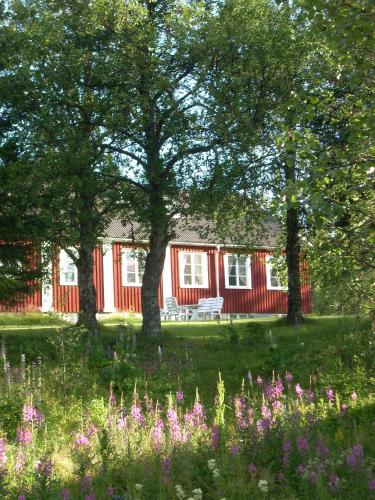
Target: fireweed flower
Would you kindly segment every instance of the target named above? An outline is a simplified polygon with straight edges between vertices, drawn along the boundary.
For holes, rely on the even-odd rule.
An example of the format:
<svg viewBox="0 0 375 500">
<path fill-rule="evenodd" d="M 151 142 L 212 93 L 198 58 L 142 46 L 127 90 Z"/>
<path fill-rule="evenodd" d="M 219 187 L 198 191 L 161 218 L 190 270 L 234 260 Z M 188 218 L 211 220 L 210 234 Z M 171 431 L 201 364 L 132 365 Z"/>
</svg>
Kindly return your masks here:
<svg viewBox="0 0 375 500">
<path fill-rule="evenodd" d="M 122 430 L 126 429 L 127 425 L 127 421 L 125 416 L 121 416 L 117 421 L 117 425 L 116 423 L 117 430 L 121 431 Z"/>
<path fill-rule="evenodd" d="M 371 490 L 375 490 L 375 479 L 374 479 L 368 482 L 368 489 Z"/>
<path fill-rule="evenodd" d="M 130 414 L 133 424 L 139 425 L 141 426 L 143 425 L 145 420 L 143 415 L 142 414 L 142 408 L 140 403 L 138 403 L 134 402 L 131 407 Z"/>
<path fill-rule="evenodd" d="M 69 500 L 70 496 L 69 494 L 69 490 L 65 489 L 63 489 L 62 491 L 61 489 L 59 496 L 64 500 Z"/>
<path fill-rule="evenodd" d="M 301 387 L 299 383 L 298 382 L 295 386 L 295 391 L 298 397 L 301 398 L 302 398 L 304 391 Z"/>
<path fill-rule="evenodd" d="M 318 477 L 316 472 L 315 471 L 311 471 L 308 475 L 308 479 L 311 483 L 315 483 L 317 481 L 317 477 Z"/>
<path fill-rule="evenodd" d="M 322 441 L 318 441 L 316 448 L 318 455 L 320 455 L 322 457 L 326 457 L 329 453 L 329 451 L 327 447 L 326 447 Z"/>
<path fill-rule="evenodd" d="M 217 426 L 215 425 L 213 425 L 211 429 L 211 445 L 214 450 L 215 450 L 218 448 L 219 442 L 219 430 Z"/>
<path fill-rule="evenodd" d="M 329 483 L 328 481 L 329 486 L 333 489 L 337 489 L 339 487 L 339 483 L 340 481 L 337 475 L 333 474 L 331 474 L 329 478 Z"/>
<path fill-rule="evenodd" d="M 358 397 L 356 393 L 356 392 L 353 391 L 352 395 L 351 393 L 351 398 L 353 402 L 357 401 Z"/>
<path fill-rule="evenodd" d="M 360 467 L 363 463 L 363 446 L 360 444 L 355 444 L 347 456 L 346 459 L 347 464 L 352 467 Z"/>
<path fill-rule="evenodd" d="M 239 451 L 239 447 L 235 446 L 232 446 L 230 450 L 231 455 L 234 456 L 238 455 Z"/>
<path fill-rule="evenodd" d="M 305 392 L 305 396 L 307 400 L 311 402 L 314 398 L 314 394 L 312 390 L 311 389 L 307 389 Z"/>
<path fill-rule="evenodd" d="M 253 386 L 253 380 L 251 371 L 249 369 L 247 376 L 248 380 L 251 386 L 252 384 Z"/>
<path fill-rule="evenodd" d="M 42 423 L 44 419 L 44 415 L 39 411 L 38 410 L 27 403 L 25 403 L 23 407 L 23 421 L 26 423 L 33 422 L 37 424 L 38 424 Z"/>
<path fill-rule="evenodd" d="M 93 478 L 90 476 L 84 476 L 82 479 L 81 484 L 82 490 L 87 491 L 85 490 L 89 490 L 92 486 L 93 482 Z"/>
<path fill-rule="evenodd" d="M 162 476 L 164 481 L 167 481 L 171 479 L 172 463 L 172 462 L 171 458 L 167 457 L 163 459 L 161 465 L 162 472 Z"/>
<path fill-rule="evenodd" d="M 47 478 L 51 475 L 52 471 L 52 463 L 51 459 L 39 459 L 36 463 L 36 468 L 38 472 Z"/>
<path fill-rule="evenodd" d="M 274 413 L 278 413 L 282 408 L 283 406 L 281 402 L 277 400 L 277 401 L 272 402 L 272 408 Z"/>
<path fill-rule="evenodd" d="M 25 500 L 26 499 L 25 495 L 19 495 L 18 498 L 18 500 Z"/>
<path fill-rule="evenodd" d="M 4 471 L 4 470 L 6 466 L 6 460 L 7 460 L 4 449 L 5 443 L 3 439 L 0 439 L 0 470 Z"/>
<path fill-rule="evenodd" d="M 113 489 L 112 485 L 109 485 L 107 488 L 106 492 L 107 496 L 112 497 L 113 497 L 114 493 L 114 487 Z"/>
<path fill-rule="evenodd" d="M 291 373 L 287 371 L 285 376 L 285 380 L 289 386 L 292 382 L 293 380 L 293 375 Z"/>
<path fill-rule="evenodd" d="M 297 469 L 296 470 L 298 474 L 300 474 L 302 476 L 304 475 L 306 471 L 305 467 L 301 464 L 297 467 Z"/>
<path fill-rule="evenodd" d="M 160 419 L 159 418 L 151 430 L 150 435 L 153 448 L 158 451 L 161 449 L 163 438 L 163 434 L 164 424 L 162 420 Z"/>
<path fill-rule="evenodd" d="M 23 445 L 32 443 L 32 437 L 33 439 L 32 433 L 30 430 L 19 427 L 17 430 L 17 436 L 19 444 Z"/>
<path fill-rule="evenodd" d="M 297 447 L 299 451 L 305 451 L 309 448 L 307 439 L 303 437 L 297 437 Z"/>
<path fill-rule="evenodd" d="M 176 402 L 180 402 L 183 401 L 184 397 L 184 395 L 183 391 L 180 390 L 176 392 Z"/>
<path fill-rule="evenodd" d="M 15 469 L 18 473 L 21 473 L 23 471 L 24 467 L 25 463 L 24 465 L 25 460 L 24 453 L 22 448 L 19 448 L 17 452 L 16 458 Z"/>
<path fill-rule="evenodd" d="M 260 386 L 263 384 L 263 379 L 258 375 L 257 379 L 256 380 L 257 385 Z"/>
<path fill-rule="evenodd" d="M 257 469 L 256 465 L 252 463 L 248 467 L 248 471 L 249 473 L 254 475 L 255 474 L 256 474 Z"/>
<path fill-rule="evenodd" d="M 171 424 L 178 422 L 178 416 L 176 410 L 173 408 L 171 408 L 167 410 L 166 414 L 168 422 Z"/>
<path fill-rule="evenodd" d="M 330 387 L 328 390 L 327 388 L 326 395 L 327 399 L 329 403 L 332 403 L 334 399 L 334 392 Z"/>
<path fill-rule="evenodd" d="M 246 411 L 246 404 L 243 398 L 238 396 L 236 396 L 233 401 L 234 405 L 235 415 L 238 427 L 242 430 L 246 428 L 248 424 L 247 423 L 246 419 L 244 418 L 244 414 Z"/>
<path fill-rule="evenodd" d="M 75 446 L 75 448 L 78 448 L 86 446 L 90 445 L 88 437 L 85 434 L 81 433 L 76 433 L 74 442 Z"/>
<path fill-rule="evenodd" d="M 283 472 L 280 471 L 276 473 L 276 480 L 279 482 L 281 482 L 285 480 L 285 474 L 284 476 Z"/>
</svg>

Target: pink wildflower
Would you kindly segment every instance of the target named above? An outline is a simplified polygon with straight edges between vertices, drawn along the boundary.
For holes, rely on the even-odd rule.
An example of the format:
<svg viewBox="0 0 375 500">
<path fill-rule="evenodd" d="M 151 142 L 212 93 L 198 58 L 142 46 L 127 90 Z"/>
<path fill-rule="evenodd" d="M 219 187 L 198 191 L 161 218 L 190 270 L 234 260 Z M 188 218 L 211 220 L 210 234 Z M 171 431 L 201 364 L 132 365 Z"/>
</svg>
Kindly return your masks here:
<svg viewBox="0 0 375 500">
<path fill-rule="evenodd" d="M 30 430 L 24 429 L 20 427 L 17 430 L 17 434 L 18 442 L 22 445 L 31 443 L 33 438 L 32 433 Z"/>
<path fill-rule="evenodd" d="M 257 385 L 260 386 L 263 384 L 263 379 L 258 375 L 257 379 L 256 380 Z"/>
<path fill-rule="evenodd" d="M 107 488 L 106 492 L 107 496 L 112 497 L 114 496 L 114 487 L 113 489 L 112 485 L 109 485 Z"/>
<path fill-rule="evenodd" d="M 329 403 L 332 403 L 334 399 L 334 392 L 330 387 L 328 390 L 327 388 L 326 395 L 327 399 Z"/>
<path fill-rule="evenodd" d="M 219 430 L 217 426 L 215 425 L 213 425 L 211 429 L 211 445 L 214 450 L 215 450 L 218 448 L 219 442 Z"/>
<path fill-rule="evenodd" d="M 303 437 L 297 437 L 297 447 L 299 451 L 309 450 L 307 449 L 309 448 L 307 439 Z"/>
<path fill-rule="evenodd" d="M 91 488 L 93 483 L 93 478 L 90 476 L 83 476 L 81 483 L 82 490 L 87 490 Z"/>
<path fill-rule="evenodd" d="M 69 489 L 68 491 L 65 487 L 62 491 L 61 489 L 59 496 L 63 499 L 61 500 L 69 500 L 70 495 L 69 493 Z"/>
<path fill-rule="evenodd" d="M 329 478 L 329 486 L 333 489 L 337 489 L 339 486 L 339 481 L 340 481 L 337 475 L 333 474 L 331 474 Z"/>
<path fill-rule="evenodd" d="M 253 463 L 248 466 L 248 470 L 250 474 L 256 474 L 257 470 L 257 468 L 255 464 Z"/>
<path fill-rule="evenodd" d="M 357 401 L 358 397 L 356 393 L 356 392 L 353 391 L 352 395 L 351 393 L 351 398 L 353 402 Z"/>
<path fill-rule="evenodd" d="M 89 440 L 87 436 L 85 434 L 81 433 L 76 433 L 75 440 L 75 447 L 77 448 L 87 446 L 89 445 Z"/>
<path fill-rule="evenodd" d="M 302 397 L 304 392 L 299 383 L 298 382 L 295 386 L 295 391 L 298 397 L 300 398 Z"/>
<path fill-rule="evenodd" d="M 349 466 L 354 467 L 358 467 L 362 465 L 363 463 L 363 446 L 360 444 L 355 444 L 347 456 L 346 461 Z"/>
<path fill-rule="evenodd" d="M 368 486 L 369 490 L 375 490 L 375 479 L 373 479 L 368 482 Z"/>
<path fill-rule="evenodd" d="M 180 390 L 176 392 L 176 402 L 180 402 L 183 401 L 184 397 L 184 395 L 183 391 Z"/>
<path fill-rule="evenodd" d="M 293 379 L 293 375 L 289 372 L 287 370 L 285 377 L 285 379 L 288 385 L 290 385 L 292 383 Z"/>
<path fill-rule="evenodd" d="M 25 403 L 23 407 L 23 419 L 24 423 L 33 422 L 37 424 L 41 423 L 44 419 L 44 415 L 39 411 L 37 409 L 26 403 Z"/>
</svg>

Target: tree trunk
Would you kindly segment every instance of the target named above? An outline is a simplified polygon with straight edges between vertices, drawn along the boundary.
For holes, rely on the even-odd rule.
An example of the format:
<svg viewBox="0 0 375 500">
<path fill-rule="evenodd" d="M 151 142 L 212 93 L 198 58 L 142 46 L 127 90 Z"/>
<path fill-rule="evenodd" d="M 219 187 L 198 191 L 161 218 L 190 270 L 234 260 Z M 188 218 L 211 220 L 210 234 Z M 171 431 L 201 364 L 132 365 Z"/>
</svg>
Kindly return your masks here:
<svg viewBox="0 0 375 500">
<path fill-rule="evenodd" d="M 158 291 L 164 265 L 167 245 L 169 240 L 167 231 L 161 231 L 151 230 L 150 243 L 150 247 L 146 259 L 145 268 L 142 285 L 142 312 L 143 316 L 142 333 L 148 336 L 161 336 L 161 327 L 160 310 L 158 298 Z"/>
<path fill-rule="evenodd" d="M 299 231 L 298 208 L 292 207 L 288 207 L 286 217 L 286 254 L 288 277 L 288 305 L 287 318 L 296 325 L 301 321 L 302 317 L 301 279 L 300 266 L 300 244 Z"/>
<path fill-rule="evenodd" d="M 94 243 L 85 243 L 81 240 L 79 250 L 79 255 L 77 263 L 78 274 L 79 296 L 80 310 L 78 316 L 78 325 L 87 328 L 95 342 L 97 342 L 99 337 L 99 330 L 96 318 L 96 290 L 94 284 L 93 265 L 94 267 L 93 258 Z"/>
</svg>

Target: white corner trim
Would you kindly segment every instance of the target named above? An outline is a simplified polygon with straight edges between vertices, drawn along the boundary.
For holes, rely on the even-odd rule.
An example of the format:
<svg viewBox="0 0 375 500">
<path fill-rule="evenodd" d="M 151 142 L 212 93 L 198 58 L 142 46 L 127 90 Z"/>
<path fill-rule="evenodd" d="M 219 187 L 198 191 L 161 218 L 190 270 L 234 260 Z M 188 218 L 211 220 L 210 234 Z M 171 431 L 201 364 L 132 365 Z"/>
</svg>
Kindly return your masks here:
<svg viewBox="0 0 375 500">
<path fill-rule="evenodd" d="M 115 312 L 114 297 L 114 287 L 113 264 L 113 251 L 111 243 L 103 243 L 103 283 L 104 305 L 103 311 L 107 313 Z"/>
<path fill-rule="evenodd" d="M 42 312 L 48 312 L 53 311 L 53 297 L 52 274 L 52 262 L 48 262 L 46 266 L 47 268 L 46 276 L 42 283 L 42 303 L 41 308 Z"/>
<path fill-rule="evenodd" d="M 171 257 L 171 248 L 169 244 L 166 249 L 166 253 L 165 258 L 163 272 L 162 276 L 163 294 L 164 306 L 166 309 L 166 297 L 173 297 L 172 284 L 172 280 Z"/>
</svg>

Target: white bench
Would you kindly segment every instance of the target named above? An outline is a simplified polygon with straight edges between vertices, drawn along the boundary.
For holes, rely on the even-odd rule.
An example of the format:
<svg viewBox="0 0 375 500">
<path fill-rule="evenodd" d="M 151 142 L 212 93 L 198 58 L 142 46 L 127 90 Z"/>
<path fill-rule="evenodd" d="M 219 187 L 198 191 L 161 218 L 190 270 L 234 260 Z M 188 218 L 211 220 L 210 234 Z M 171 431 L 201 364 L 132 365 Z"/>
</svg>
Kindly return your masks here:
<svg viewBox="0 0 375 500">
<path fill-rule="evenodd" d="M 198 304 L 196 308 L 192 310 L 191 315 L 189 319 L 192 320 L 199 320 L 202 315 L 205 320 L 208 315 L 213 321 L 215 314 L 221 320 L 221 310 L 223 305 L 224 299 L 221 297 L 214 297 L 216 298 L 199 299 Z"/>
</svg>

